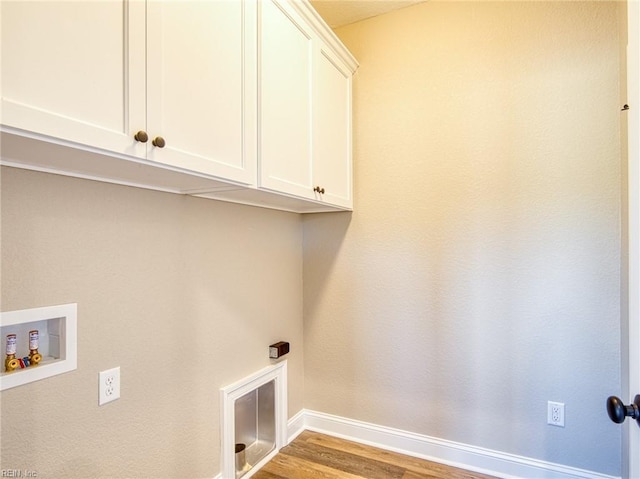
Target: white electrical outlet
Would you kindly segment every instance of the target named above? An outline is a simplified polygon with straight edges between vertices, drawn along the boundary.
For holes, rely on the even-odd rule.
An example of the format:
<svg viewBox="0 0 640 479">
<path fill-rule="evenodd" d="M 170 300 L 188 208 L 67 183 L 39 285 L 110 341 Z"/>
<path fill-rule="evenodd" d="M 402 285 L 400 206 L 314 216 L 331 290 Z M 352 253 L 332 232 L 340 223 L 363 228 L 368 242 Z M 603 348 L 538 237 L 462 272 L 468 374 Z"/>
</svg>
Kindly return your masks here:
<svg viewBox="0 0 640 479">
<path fill-rule="evenodd" d="M 99 373 L 99 405 L 103 405 L 107 403 L 115 400 L 120 397 L 120 367 L 116 367 Z"/>
<path fill-rule="evenodd" d="M 565 427 L 565 404 L 556 402 L 548 401 L 548 414 L 547 421 L 549 425 L 561 427 Z"/>
</svg>

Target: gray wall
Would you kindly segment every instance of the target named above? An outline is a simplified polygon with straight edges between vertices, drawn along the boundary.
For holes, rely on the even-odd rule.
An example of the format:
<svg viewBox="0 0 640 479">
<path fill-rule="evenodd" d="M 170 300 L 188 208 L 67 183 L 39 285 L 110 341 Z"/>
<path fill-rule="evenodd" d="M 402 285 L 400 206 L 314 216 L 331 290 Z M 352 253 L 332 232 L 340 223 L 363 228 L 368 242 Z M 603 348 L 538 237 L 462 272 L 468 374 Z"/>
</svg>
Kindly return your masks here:
<svg viewBox="0 0 640 479">
<path fill-rule="evenodd" d="M 1 392 L 1 469 L 35 470 L 40 478 L 212 478 L 220 472 L 220 416 L 219 389 L 269 365 L 268 345 L 283 338 L 291 342 L 292 352 L 288 355 L 290 416 L 302 409 L 303 366 L 302 349 L 302 230 L 299 215 L 20 170 L 2 168 L 2 311 L 78 302 L 78 370 Z M 98 407 L 98 371 L 121 366 L 121 399 Z"/>
<path fill-rule="evenodd" d="M 613 2 L 428 2 L 339 29 L 338 34 L 362 65 L 355 76 L 355 206 L 353 215 L 304 217 L 305 408 L 472 445 L 609 474 L 620 474 L 620 429 L 605 416 L 605 397 L 620 391 L 620 192 L 618 3 Z M 547 426 L 547 400 L 566 403 L 566 428 Z"/>
</svg>

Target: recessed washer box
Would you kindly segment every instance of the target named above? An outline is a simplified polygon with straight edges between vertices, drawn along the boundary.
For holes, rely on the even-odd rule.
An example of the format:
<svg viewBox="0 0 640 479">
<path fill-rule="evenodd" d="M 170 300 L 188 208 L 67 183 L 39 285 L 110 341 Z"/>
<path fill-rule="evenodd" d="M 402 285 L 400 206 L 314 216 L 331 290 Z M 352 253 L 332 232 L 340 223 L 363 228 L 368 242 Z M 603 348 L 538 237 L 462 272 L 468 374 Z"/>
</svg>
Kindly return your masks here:
<svg viewBox="0 0 640 479">
<path fill-rule="evenodd" d="M 77 369 L 77 303 L 36 308 L 5 312 L 0 313 L 0 334 L 2 360 L 0 364 L 0 390 L 4 390 Z M 38 352 L 43 356 L 43 360 L 37 365 L 6 372 L 4 363 L 6 358 L 5 349 L 7 335 L 15 333 L 17 345 L 16 358 L 22 358 L 29 355 L 29 334 L 30 330 L 38 330 L 39 334 Z"/>
</svg>

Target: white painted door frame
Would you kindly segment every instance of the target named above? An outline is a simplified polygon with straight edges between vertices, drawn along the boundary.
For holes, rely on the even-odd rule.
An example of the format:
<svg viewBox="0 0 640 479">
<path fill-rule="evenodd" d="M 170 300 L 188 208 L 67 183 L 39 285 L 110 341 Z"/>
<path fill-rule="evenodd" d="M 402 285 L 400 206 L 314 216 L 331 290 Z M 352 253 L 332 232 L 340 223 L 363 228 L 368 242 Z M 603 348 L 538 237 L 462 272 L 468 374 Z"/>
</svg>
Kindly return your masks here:
<svg viewBox="0 0 640 479">
<path fill-rule="evenodd" d="M 623 323 L 622 334 L 623 366 L 622 371 L 623 401 L 631 402 L 636 394 L 640 394 L 640 0 L 627 0 L 628 39 L 627 52 L 627 103 L 630 107 L 628 114 L 628 230 L 628 327 Z M 623 426 L 623 477 L 633 479 L 640 478 L 640 428 L 635 421 L 627 420 Z"/>
</svg>

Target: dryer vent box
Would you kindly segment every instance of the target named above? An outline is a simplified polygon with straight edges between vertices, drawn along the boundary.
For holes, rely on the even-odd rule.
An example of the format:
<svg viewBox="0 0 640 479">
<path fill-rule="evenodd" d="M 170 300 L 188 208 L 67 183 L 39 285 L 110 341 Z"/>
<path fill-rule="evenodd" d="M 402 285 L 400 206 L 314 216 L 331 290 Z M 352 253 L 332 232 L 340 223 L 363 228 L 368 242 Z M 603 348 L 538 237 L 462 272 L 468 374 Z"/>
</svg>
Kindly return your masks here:
<svg viewBox="0 0 640 479">
<path fill-rule="evenodd" d="M 281 341 L 276 343 L 269 346 L 269 357 L 272 359 L 276 359 L 290 352 L 290 346 L 288 342 Z"/>
</svg>

